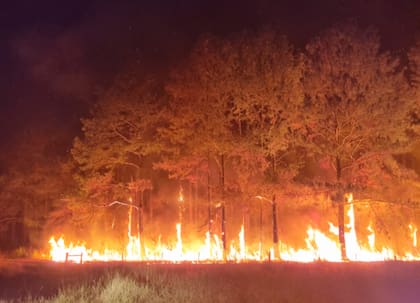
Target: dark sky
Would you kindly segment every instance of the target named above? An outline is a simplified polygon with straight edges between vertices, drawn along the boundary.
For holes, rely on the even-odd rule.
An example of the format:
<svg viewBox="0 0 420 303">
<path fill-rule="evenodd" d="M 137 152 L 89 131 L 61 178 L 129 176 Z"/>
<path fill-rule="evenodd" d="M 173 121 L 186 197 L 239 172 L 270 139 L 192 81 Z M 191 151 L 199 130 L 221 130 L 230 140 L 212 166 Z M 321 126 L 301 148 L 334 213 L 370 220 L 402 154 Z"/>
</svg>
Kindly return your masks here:
<svg viewBox="0 0 420 303">
<path fill-rule="evenodd" d="M 87 114 L 89 106 L 94 102 L 98 92 L 104 89 L 119 72 L 128 69 L 138 69 L 152 73 L 168 69 L 171 65 L 185 57 L 199 35 L 207 32 L 224 35 L 246 29 L 253 29 L 268 25 L 283 31 L 296 46 L 303 47 L 307 40 L 322 29 L 349 17 L 357 19 L 361 25 L 374 25 L 380 30 L 385 47 L 394 50 L 405 49 L 411 45 L 420 28 L 420 0 L 356 0 L 284 1 L 278 0 L 242 1 L 200 0 L 110 1 L 89 0 L 59 1 L 54 0 L 38 1 L 11 1 L 1 7 L 0 16 L 0 151 L 31 131 L 41 128 L 52 129 L 66 134 L 64 142 L 78 133 L 80 118 Z"/>
</svg>

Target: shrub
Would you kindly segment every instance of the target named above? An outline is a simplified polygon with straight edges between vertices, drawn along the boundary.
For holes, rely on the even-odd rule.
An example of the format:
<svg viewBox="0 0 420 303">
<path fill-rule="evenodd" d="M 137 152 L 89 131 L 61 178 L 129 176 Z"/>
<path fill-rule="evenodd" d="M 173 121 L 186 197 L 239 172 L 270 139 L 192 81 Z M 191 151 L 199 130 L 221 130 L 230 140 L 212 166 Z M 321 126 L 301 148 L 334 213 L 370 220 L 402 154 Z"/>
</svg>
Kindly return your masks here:
<svg viewBox="0 0 420 303">
<path fill-rule="evenodd" d="M 127 276 L 122 276 L 118 273 L 112 277 L 105 284 L 99 295 L 100 302 L 107 303 L 123 303 L 142 302 L 146 302 L 147 298 L 149 298 L 151 294 L 151 291 L 147 285 L 139 285 L 134 279 Z"/>
</svg>

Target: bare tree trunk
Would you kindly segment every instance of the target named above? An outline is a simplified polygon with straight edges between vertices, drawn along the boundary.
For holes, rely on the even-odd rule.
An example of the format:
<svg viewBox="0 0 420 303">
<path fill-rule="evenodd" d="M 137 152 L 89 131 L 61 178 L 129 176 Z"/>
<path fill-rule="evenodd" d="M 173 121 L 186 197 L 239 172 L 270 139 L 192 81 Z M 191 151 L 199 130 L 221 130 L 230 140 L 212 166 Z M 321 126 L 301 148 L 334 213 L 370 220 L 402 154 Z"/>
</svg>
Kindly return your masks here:
<svg viewBox="0 0 420 303">
<path fill-rule="evenodd" d="M 277 207 L 275 195 L 273 195 L 272 202 L 272 213 L 273 231 L 273 243 L 276 247 L 279 241 L 278 237 L 278 233 L 277 214 Z"/>
<path fill-rule="evenodd" d="M 276 174 L 277 176 L 276 170 L 276 166 L 274 153 L 271 157 L 272 174 L 272 180 L 275 181 L 276 179 Z"/>
<path fill-rule="evenodd" d="M 338 214 L 338 226 L 339 240 L 341 252 L 341 257 L 343 260 L 347 260 L 346 245 L 345 241 L 344 218 L 344 200 L 341 183 L 341 175 L 342 171 L 341 162 L 340 158 L 337 155 L 336 160 L 336 167 L 337 187 L 338 193 L 337 192 Z"/>
<path fill-rule="evenodd" d="M 198 199 L 198 185 L 199 187 L 198 180 L 198 176 L 197 178 L 197 182 L 193 184 L 193 224 L 196 225 L 198 220 L 199 220 L 199 216 Z"/>
<path fill-rule="evenodd" d="M 188 215 L 188 221 L 190 224 L 193 220 L 193 189 L 193 185 L 191 181 L 189 181 L 189 191 L 188 196 L 189 194 L 188 208 L 189 206 Z"/>
<path fill-rule="evenodd" d="M 9 249 L 12 248 L 16 248 L 18 245 L 17 246 L 18 240 L 17 225 L 19 221 L 15 219 L 15 220 L 8 224 L 10 233 L 10 242 L 8 242 L 6 247 Z"/>
<path fill-rule="evenodd" d="M 150 222 L 153 222 L 153 207 L 152 194 L 150 189 L 149 189 L 146 196 L 147 198 L 147 202 L 149 210 L 149 218 L 148 218 Z"/>
<path fill-rule="evenodd" d="M 222 203 L 221 208 L 222 216 L 221 220 L 222 220 L 221 224 L 223 249 L 224 260 L 226 257 L 226 251 L 227 247 L 226 238 L 226 227 L 225 206 L 225 171 L 224 154 L 222 154 L 221 157 L 220 181 L 221 191 L 221 197 Z"/>
<path fill-rule="evenodd" d="M 138 224 L 139 228 L 138 232 L 140 237 L 143 231 L 144 224 L 143 219 L 143 214 L 144 194 L 144 190 L 142 190 L 140 196 L 139 194 L 138 203 Z"/>
<path fill-rule="evenodd" d="M 208 164 L 207 171 L 207 189 L 208 215 L 208 230 L 211 237 L 212 229 L 212 224 L 211 197 L 211 192 L 210 173 L 210 156 L 208 152 L 207 166 Z"/>
</svg>

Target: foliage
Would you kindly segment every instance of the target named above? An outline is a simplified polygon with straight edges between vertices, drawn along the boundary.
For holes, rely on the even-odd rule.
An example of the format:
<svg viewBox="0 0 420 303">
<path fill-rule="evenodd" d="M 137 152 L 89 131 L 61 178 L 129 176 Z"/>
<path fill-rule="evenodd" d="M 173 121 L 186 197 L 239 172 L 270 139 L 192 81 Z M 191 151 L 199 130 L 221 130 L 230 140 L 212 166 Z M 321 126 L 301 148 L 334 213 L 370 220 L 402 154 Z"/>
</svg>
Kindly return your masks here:
<svg viewBox="0 0 420 303">
<path fill-rule="evenodd" d="M 419 141 L 420 133 L 420 41 L 416 41 L 418 42 L 410 49 L 408 53 L 409 65 L 410 79 L 411 83 L 414 88 L 414 95 L 415 101 L 411 113 L 412 130 L 417 136 L 417 142 Z"/>
<path fill-rule="evenodd" d="M 325 169 L 336 172 L 325 179 L 336 186 L 337 192 L 334 199 L 338 204 L 338 224 L 342 258 L 346 258 L 344 222 L 343 190 L 349 191 L 354 186 L 365 188 L 375 183 L 383 184 L 385 162 L 391 154 L 406 149 L 411 143 L 409 134 L 411 110 L 415 101 L 411 93 L 410 87 L 399 59 L 388 52 L 381 52 L 378 34 L 372 29 L 362 29 L 352 23 L 345 23 L 339 26 L 328 29 L 313 39 L 306 47 L 306 68 L 303 80 L 307 98 L 305 109 L 305 123 L 302 128 L 306 150 L 315 157 L 323 160 Z"/>
<path fill-rule="evenodd" d="M 0 198 L 2 202 L 0 206 L 0 230 L 8 235 L 9 243 L 1 243 L 11 249 L 21 246 L 25 246 L 34 248 L 43 245 L 45 225 L 53 211 L 61 207 L 63 196 L 73 188 L 71 176 L 64 171 L 62 157 L 44 157 L 54 153 L 54 141 L 58 140 L 57 134 L 47 137 L 48 130 L 40 129 L 35 129 L 23 136 L 15 144 L 11 151 L 19 150 L 18 154 L 9 154 L 3 155 L 10 163 L 8 171 L 0 178 Z"/>
<path fill-rule="evenodd" d="M 381 52 L 379 37 L 373 29 L 362 29 L 351 23 L 347 23 L 338 27 L 328 29 L 309 43 L 306 48 L 306 72 L 304 76 L 305 91 L 307 98 L 305 111 L 306 117 L 304 132 L 308 150 L 326 160 L 336 173 L 335 178 L 343 177 L 343 182 L 366 185 L 370 176 L 374 179 L 378 176 L 371 170 L 381 165 L 381 159 L 390 154 L 406 148 L 410 142 L 407 133 L 409 125 L 409 114 L 413 101 L 404 71 L 399 60 L 388 52 Z"/>
<path fill-rule="evenodd" d="M 230 177 L 225 179 L 227 188 L 235 189 L 241 192 L 258 190 L 250 188 L 264 180 L 264 173 L 267 169 L 269 161 L 273 162 L 273 167 L 277 166 L 281 153 L 290 148 L 291 136 L 299 109 L 302 105 L 303 97 L 300 81 L 302 70 L 302 62 L 286 39 L 270 30 L 253 33 L 242 33 L 225 40 L 212 37 L 205 37 L 197 44 L 185 67 L 174 73 L 172 80 L 166 88 L 172 97 L 172 106 L 174 114 L 169 117 L 169 127 L 161 130 L 162 138 L 170 143 L 168 150 L 172 151 L 167 159 L 160 163 L 158 167 L 168 169 L 174 176 L 191 175 L 200 171 L 204 174 L 207 167 L 213 163 L 217 165 L 218 175 L 222 174 L 225 168 L 230 170 Z"/>
<path fill-rule="evenodd" d="M 91 118 L 82 119 L 83 129 L 83 137 L 76 138 L 71 152 L 75 163 L 76 172 L 75 176 L 79 181 L 81 189 L 81 203 L 87 207 L 92 203 L 97 207 L 103 207 L 95 210 L 97 216 L 107 216 L 107 205 L 116 199 L 127 202 L 129 196 L 133 195 L 134 191 L 142 191 L 152 188 L 151 181 L 153 174 L 150 160 L 158 150 L 159 142 L 155 142 L 156 130 L 162 123 L 160 106 L 164 100 L 158 82 L 135 79 L 128 76 L 119 80 L 106 92 L 101 100 L 93 109 Z"/>
</svg>

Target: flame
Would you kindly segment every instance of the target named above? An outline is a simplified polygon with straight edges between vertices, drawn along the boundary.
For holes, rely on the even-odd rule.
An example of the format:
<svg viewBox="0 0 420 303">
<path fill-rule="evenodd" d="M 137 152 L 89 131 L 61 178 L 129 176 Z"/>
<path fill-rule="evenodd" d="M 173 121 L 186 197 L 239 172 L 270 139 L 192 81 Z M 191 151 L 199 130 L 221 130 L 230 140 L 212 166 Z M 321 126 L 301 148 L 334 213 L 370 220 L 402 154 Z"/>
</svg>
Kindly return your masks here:
<svg viewBox="0 0 420 303">
<path fill-rule="evenodd" d="M 417 231 L 418 231 L 417 227 L 412 224 L 409 224 L 409 228 L 411 233 L 411 237 L 413 242 L 412 243 L 413 247 L 417 247 Z"/>
<path fill-rule="evenodd" d="M 239 255 L 240 253 L 240 258 L 241 260 L 245 260 L 246 258 L 246 252 L 245 235 L 244 226 L 242 223 L 241 228 L 239 235 L 240 250 Z"/>
<path fill-rule="evenodd" d="M 311 262 L 319 260 L 333 262 L 342 262 L 341 252 L 338 240 L 338 227 L 329 221 L 329 231 L 325 233 L 309 225 L 306 229 L 305 247 L 297 249 L 283 242 L 270 248 L 265 256 L 262 251 L 262 243 L 258 243 L 257 247 L 254 252 L 247 246 L 245 228 L 242 223 L 238 236 L 238 242 L 232 241 L 226 254 L 223 249 L 223 244 L 218 236 L 207 231 L 203 236 L 203 240 L 184 244 L 182 237 L 182 221 L 175 224 L 176 241 L 173 245 L 161 243 L 160 235 L 157 244 L 152 247 L 142 243 L 140 233 L 132 236 L 132 216 L 133 206 L 129 206 L 128 215 L 127 243 L 124 251 L 105 249 L 100 252 L 88 248 L 82 243 L 66 245 L 63 236 L 56 240 L 52 236 L 49 241 L 50 247 L 50 256 L 53 261 L 62 262 L 74 262 L 81 263 L 91 261 L 129 260 L 175 262 L 187 261 L 192 262 L 218 262 L 231 261 L 235 262 L 258 261 L 282 261 Z M 356 231 L 356 221 L 352 194 L 346 195 L 347 201 L 346 207 L 347 224 L 345 224 L 345 237 L 347 252 L 347 256 L 350 261 L 420 260 L 419 250 L 414 249 L 417 253 L 407 252 L 402 255 L 398 255 L 390 248 L 385 247 L 380 250 L 377 249 L 375 241 L 375 231 L 371 223 L 366 227 L 367 237 L 361 241 L 358 237 Z M 417 227 L 413 224 L 408 224 L 412 247 L 417 249 Z M 183 202 L 182 187 L 178 199 Z"/>
<path fill-rule="evenodd" d="M 371 225 L 371 222 L 367 228 L 367 230 L 371 233 L 368 236 L 368 240 L 369 246 L 371 250 L 374 250 L 375 246 L 375 234 L 373 229 Z"/>
<path fill-rule="evenodd" d="M 178 196 L 178 201 L 181 203 L 183 203 L 184 199 L 183 190 L 183 188 L 184 187 L 180 186 Z"/>
</svg>

